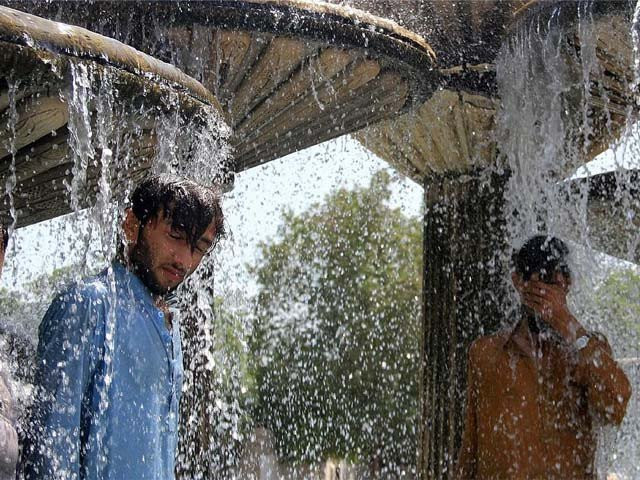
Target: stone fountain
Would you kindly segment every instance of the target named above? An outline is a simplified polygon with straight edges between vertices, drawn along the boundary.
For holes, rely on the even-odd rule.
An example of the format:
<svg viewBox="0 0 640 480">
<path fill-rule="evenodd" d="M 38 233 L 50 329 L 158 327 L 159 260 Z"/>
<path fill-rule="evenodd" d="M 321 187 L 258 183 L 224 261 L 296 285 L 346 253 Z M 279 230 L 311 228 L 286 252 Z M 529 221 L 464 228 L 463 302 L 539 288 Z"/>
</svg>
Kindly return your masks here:
<svg viewBox="0 0 640 480">
<path fill-rule="evenodd" d="M 240 171 L 352 131 L 363 144 L 424 187 L 426 207 L 424 244 L 425 256 L 422 371 L 422 410 L 419 467 L 422 478 L 448 478 L 459 440 L 465 380 L 465 359 L 469 343 L 483 332 L 496 328 L 504 320 L 505 258 L 509 251 L 505 199 L 513 169 L 501 117 L 501 74 L 510 67 L 503 57 L 526 33 L 537 29 L 559 33 L 560 63 L 566 67 L 569 86 L 562 96 L 566 143 L 558 150 L 569 155 L 546 169 L 557 182 L 601 152 L 621 135 L 637 115 L 637 94 L 631 24 L 633 9 L 628 1 L 554 2 L 511 0 L 452 2 L 409 0 L 405 2 L 358 0 L 329 3 L 297 0 L 254 0 L 190 2 L 136 0 L 119 4 L 100 0 L 89 2 L 53 0 L 46 2 L 13 0 L 0 3 L 99 32 L 182 69 L 184 74 L 145 55 L 144 67 L 107 49 L 108 41 L 81 49 L 78 57 L 114 71 L 124 95 L 161 97 L 173 91 L 187 114 L 204 106 L 221 111 L 231 128 L 232 171 Z M 66 147 L 64 103 L 58 93 L 21 92 L 20 85 L 31 88 L 39 82 L 16 82 L 8 75 L 1 105 L 8 119 L 15 117 L 16 142 L 5 142 L 3 172 L 15 172 L 15 206 L 21 226 L 69 211 L 67 192 L 52 187 L 69 173 L 69 162 L 47 145 Z M 11 46 L 1 58 L 7 68 L 22 77 L 16 58 L 63 91 L 65 57 L 72 48 L 62 29 L 51 50 L 48 36 L 26 35 L 8 19 L 9 28 L 0 38 Z M 588 186 L 593 215 L 607 210 L 611 189 Z M 134 156 L 143 165 L 124 172 L 131 175 L 148 167 L 149 149 L 153 150 L 153 127 L 148 127 L 147 141 Z M 371 14 L 392 18 L 419 32 L 425 39 L 393 22 Z M 37 157 L 35 173 L 24 163 Z M 601 247 L 613 253 L 617 247 L 600 243 Z M 29 194 L 28 185 L 43 186 Z M 585 58 L 589 59 L 589 71 L 585 74 Z M 370 11 L 366 14 L 344 3 Z"/>
<path fill-rule="evenodd" d="M 235 170 L 240 171 L 335 137 L 355 131 L 384 118 L 390 118 L 419 104 L 438 87 L 438 74 L 434 68 L 435 56 L 430 46 L 419 36 L 390 21 L 356 10 L 322 2 L 304 1 L 257 0 L 189 2 L 137 0 L 120 4 L 117 10 L 110 1 L 75 2 L 58 1 L 46 2 L 18 1 L 1 3 L 51 18 L 56 18 L 120 40 L 138 49 L 171 63 L 198 80 L 220 100 L 233 131 L 231 143 L 234 149 Z"/>
<path fill-rule="evenodd" d="M 140 126 L 140 134 L 136 136 L 132 154 L 133 162 L 125 176 L 128 181 L 138 178 L 151 167 L 157 145 L 156 120 L 161 112 L 152 110 L 159 107 L 164 113 L 179 108 L 183 116 L 194 119 L 210 114 L 222 117 L 223 113 L 217 99 L 198 82 L 172 66 L 116 41 L 77 27 L 57 23 L 2 7 L 0 11 L 1 77 L 0 109 L 5 127 L 0 134 L 0 172 L 2 183 L 10 185 L 10 198 L 16 225 L 20 227 L 68 213 L 73 208 L 68 185 L 73 184 L 74 154 L 72 147 L 70 123 L 73 119 L 73 83 L 80 71 L 90 72 L 90 76 L 108 83 L 121 104 L 126 102 L 125 117 L 118 119 Z M 104 152 L 96 152 L 94 158 L 90 159 L 81 189 L 75 192 L 79 208 L 86 207 L 95 200 Z M 95 117 L 97 104 L 87 104 L 87 117 Z M 114 172 L 110 181 L 120 184 L 125 180 L 120 172 Z M 110 138 L 105 148 L 115 149 L 121 138 Z M 5 205 L 5 216 L 9 209 L 8 201 Z"/>
</svg>

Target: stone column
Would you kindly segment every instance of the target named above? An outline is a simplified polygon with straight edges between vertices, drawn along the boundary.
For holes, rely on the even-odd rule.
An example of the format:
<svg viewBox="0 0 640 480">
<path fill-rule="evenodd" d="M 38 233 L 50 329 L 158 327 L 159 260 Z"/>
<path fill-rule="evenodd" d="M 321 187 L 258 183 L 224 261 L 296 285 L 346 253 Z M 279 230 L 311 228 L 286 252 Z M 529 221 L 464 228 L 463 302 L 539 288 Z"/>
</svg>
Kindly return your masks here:
<svg viewBox="0 0 640 480">
<path fill-rule="evenodd" d="M 450 479 L 460 443 L 463 426 L 466 380 L 467 351 L 471 342 L 479 336 L 497 329 L 503 317 L 502 299 L 505 293 L 505 262 L 506 242 L 503 199 L 507 175 L 499 175 L 488 170 L 480 170 L 473 173 L 433 175 L 425 178 L 425 192 L 426 208 L 424 228 L 423 332 L 422 345 L 421 408 L 418 468 L 422 479 Z"/>
</svg>

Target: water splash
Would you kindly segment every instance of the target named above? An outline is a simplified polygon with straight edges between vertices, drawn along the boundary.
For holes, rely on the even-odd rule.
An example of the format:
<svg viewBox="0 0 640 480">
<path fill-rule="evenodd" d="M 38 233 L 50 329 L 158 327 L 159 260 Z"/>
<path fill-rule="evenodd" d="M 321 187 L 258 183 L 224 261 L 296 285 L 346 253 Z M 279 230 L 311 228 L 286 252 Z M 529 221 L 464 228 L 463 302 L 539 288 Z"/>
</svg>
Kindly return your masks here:
<svg viewBox="0 0 640 480">
<path fill-rule="evenodd" d="M 13 232 L 17 221 L 17 214 L 15 206 L 15 201 L 13 192 L 17 183 L 16 170 L 16 157 L 17 149 L 16 142 L 17 134 L 16 129 L 19 119 L 18 112 L 16 107 L 18 90 L 20 84 L 20 80 L 10 80 L 8 87 L 8 107 L 9 117 L 7 123 L 8 135 L 6 149 L 11 155 L 9 170 L 9 174 L 5 183 L 5 194 L 9 202 L 9 211 L 11 218 L 11 223 L 8 230 L 10 236 Z"/>
<path fill-rule="evenodd" d="M 70 99 L 68 103 L 70 112 L 68 128 L 70 133 L 70 145 L 73 156 L 72 176 L 70 184 L 68 185 L 71 210 L 77 212 L 86 203 L 81 196 L 81 191 L 85 190 L 89 165 L 94 161 L 95 151 L 93 145 L 93 137 L 92 120 L 90 110 L 92 97 L 93 73 L 86 64 L 73 62 L 71 66 L 71 75 L 73 80 L 71 86 Z"/>
<path fill-rule="evenodd" d="M 572 310 L 588 328 L 606 333 L 633 385 L 638 385 L 637 361 L 640 345 L 635 327 L 624 323 L 623 311 L 614 307 L 620 300 L 607 286 L 619 272 L 637 271 L 639 230 L 626 222 L 635 222 L 639 202 L 633 184 L 635 175 L 630 169 L 629 156 L 637 151 L 638 130 L 636 125 L 638 49 L 636 26 L 627 32 L 628 24 L 614 15 L 603 17 L 593 11 L 593 2 L 561 2 L 555 6 L 547 6 L 540 15 L 523 23 L 503 49 L 497 60 L 497 78 L 503 107 L 498 116 L 497 136 L 506 167 L 512 172 L 506 195 L 509 239 L 512 247 L 518 247 L 533 234 L 545 232 L 570 241 L 572 252 L 571 265 L 573 281 L 570 303 Z M 598 457 L 598 468 L 601 475 L 614 472 L 624 478 L 636 478 L 639 472 L 636 462 L 626 460 L 636 457 L 640 426 L 634 407 L 637 397 L 630 400 L 623 428 L 603 430 Z M 605 35 L 613 31 L 633 44 L 633 62 L 629 52 L 614 52 L 609 56 L 623 63 L 620 68 L 634 67 L 632 75 L 622 74 L 615 78 L 620 82 L 612 87 L 610 72 L 606 72 L 606 48 L 614 48 L 616 43 L 607 44 Z M 614 147 L 593 163 L 587 163 L 599 152 L 606 149 L 610 141 Z M 621 98 L 627 101 L 626 107 L 620 108 Z M 596 177 L 596 169 L 605 171 Z"/>
</svg>

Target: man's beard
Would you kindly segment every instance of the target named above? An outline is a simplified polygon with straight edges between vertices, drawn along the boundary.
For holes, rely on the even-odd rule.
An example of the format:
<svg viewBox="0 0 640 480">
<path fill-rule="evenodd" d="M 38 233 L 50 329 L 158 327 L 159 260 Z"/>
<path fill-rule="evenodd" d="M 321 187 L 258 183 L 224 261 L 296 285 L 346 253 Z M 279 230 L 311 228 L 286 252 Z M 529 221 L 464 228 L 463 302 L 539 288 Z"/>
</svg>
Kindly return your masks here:
<svg viewBox="0 0 640 480">
<path fill-rule="evenodd" d="M 172 292 L 178 286 L 170 288 L 162 286 L 158 280 L 152 269 L 152 261 L 150 248 L 144 238 L 141 229 L 136 244 L 130 252 L 130 259 L 133 271 L 154 296 L 163 296 Z"/>
</svg>

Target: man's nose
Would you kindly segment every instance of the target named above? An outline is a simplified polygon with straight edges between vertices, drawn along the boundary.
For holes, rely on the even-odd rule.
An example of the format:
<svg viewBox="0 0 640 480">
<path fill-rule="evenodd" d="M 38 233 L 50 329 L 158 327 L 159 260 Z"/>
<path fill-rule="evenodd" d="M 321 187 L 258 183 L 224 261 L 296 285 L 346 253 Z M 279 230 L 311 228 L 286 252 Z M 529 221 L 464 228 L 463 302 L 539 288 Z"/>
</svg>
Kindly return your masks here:
<svg viewBox="0 0 640 480">
<path fill-rule="evenodd" d="M 173 260 L 176 265 L 180 266 L 184 271 L 190 271 L 192 267 L 193 261 L 193 254 L 189 245 L 185 245 L 178 248 L 174 249 L 173 254 Z"/>
</svg>

